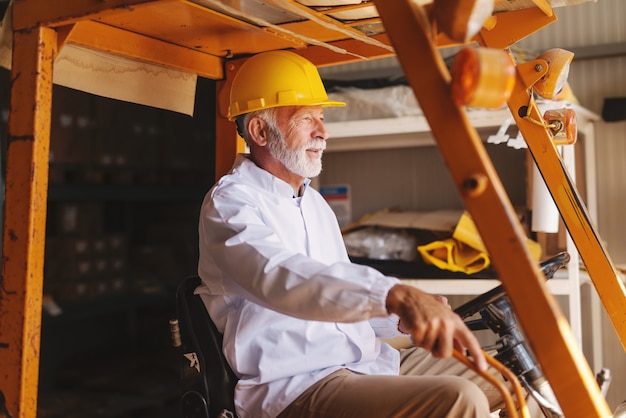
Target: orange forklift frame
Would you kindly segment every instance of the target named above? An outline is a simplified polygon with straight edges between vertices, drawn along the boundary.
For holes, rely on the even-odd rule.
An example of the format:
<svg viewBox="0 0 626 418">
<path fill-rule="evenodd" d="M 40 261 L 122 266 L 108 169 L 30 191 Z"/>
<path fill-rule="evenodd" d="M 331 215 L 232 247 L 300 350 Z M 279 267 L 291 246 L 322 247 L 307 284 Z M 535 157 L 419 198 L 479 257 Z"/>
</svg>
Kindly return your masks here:
<svg viewBox="0 0 626 418">
<path fill-rule="evenodd" d="M 187 0 L 13 0 L 12 5 L 13 45 L 8 146 L 7 150 L 0 314 L 0 392 L 6 399 L 6 409 L 13 417 L 35 418 L 37 402 L 51 111 L 54 58 L 67 42 L 185 71 L 218 81 L 216 128 L 216 176 L 224 175 L 243 146 L 232 124 L 225 117 L 228 87 L 244 56 L 272 49 L 292 49 L 321 66 L 396 55 L 421 106 L 457 188 L 484 241 L 521 324 L 567 418 L 609 417 L 611 413 L 556 301 L 547 288 L 543 276 L 526 247 L 524 233 L 493 166 L 476 131 L 469 122 L 464 108 L 454 104 L 450 94 L 450 76 L 437 49 L 452 42 L 434 29 L 428 19 L 428 6 L 407 0 L 374 0 L 382 22 L 394 22 L 382 33 L 366 37 L 348 24 L 339 24 L 324 12 L 316 11 L 292 0 L 269 0 L 269 4 L 286 4 L 310 14 L 313 18 L 282 25 L 280 29 L 257 26 Z M 519 107 L 530 105 L 530 87 L 539 75 L 532 63 L 517 65 L 517 81 L 508 105 L 543 176 L 621 342 L 626 349 L 626 291 L 559 156 L 547 129 L 529 122 L 520 116 Z M 485 46 L 504 49 L 556 20 L 548 0 L 533 0 L 533 7 L 494 14 L 495 26 L 482 30 L 474 41 Z M 531 104 L 533 118 L 542 119 L 537 108 Z M 307 37 L 320 41 L 308 44 Z"/>
</svg>

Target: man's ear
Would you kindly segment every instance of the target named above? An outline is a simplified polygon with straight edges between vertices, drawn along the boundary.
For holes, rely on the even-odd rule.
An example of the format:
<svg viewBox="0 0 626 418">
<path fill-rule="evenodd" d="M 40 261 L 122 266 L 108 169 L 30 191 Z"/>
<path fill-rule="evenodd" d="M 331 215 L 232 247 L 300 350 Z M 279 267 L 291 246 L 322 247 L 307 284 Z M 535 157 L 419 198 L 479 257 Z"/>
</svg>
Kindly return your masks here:
<svg viewBox="0 0 626 418">
<path fill-rule="evenodd" d="M 266 122 L 262 119 L 258 117 L 252 117 L 248 122 L 248 130 L 250 139 L 260 146 L 265 146 L 267 143 L 267 135 Z"/>
</svg>

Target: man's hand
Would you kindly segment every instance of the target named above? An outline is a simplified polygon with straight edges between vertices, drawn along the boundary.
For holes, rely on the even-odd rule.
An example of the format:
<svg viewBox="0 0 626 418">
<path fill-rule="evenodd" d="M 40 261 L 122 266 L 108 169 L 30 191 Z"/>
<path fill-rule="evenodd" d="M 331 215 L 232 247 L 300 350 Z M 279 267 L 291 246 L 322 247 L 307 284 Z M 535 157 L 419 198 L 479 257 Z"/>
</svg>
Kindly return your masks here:
<svg viewBox="0 0 626 418">
<path fill-rule="evenodd" d="M 386 305 L 388 312 L 397 314 L 400 318 L 399 328 L 412 336 L 414 344 L 431 352 L 435 357 L 446 358 L 451 358 L 453 347 L 464 353 L 466 348 L 479 370 L 485 370 L 488 366 L 480 346 L 475 336 L 462 320 L 449 306 L 446 298 L 425 293 L 412 286 L 398 284 L 391 288 L 387 296 Z"/>
</svg>

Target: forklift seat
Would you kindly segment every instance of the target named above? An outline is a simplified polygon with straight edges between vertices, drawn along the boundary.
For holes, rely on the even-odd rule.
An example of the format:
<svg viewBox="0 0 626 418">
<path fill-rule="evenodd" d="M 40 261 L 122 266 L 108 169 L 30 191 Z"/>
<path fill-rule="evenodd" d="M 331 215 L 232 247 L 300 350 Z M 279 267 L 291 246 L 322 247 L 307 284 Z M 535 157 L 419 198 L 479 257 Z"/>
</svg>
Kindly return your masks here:
<svg viewBox="0 0 626 418">
<path fill-rule="evenodd" d="M 191 276 L 184 279 L 177 288 L 176 301 L 178 332 L 178 342 L 173 333 L 174 344 L 180 353 L 182 394 L 181 401 L 182 418 L 236 418 L 234 403 L 234 387 L 237 382 L 237 378 L 224 357 L 222 350 L 222 336 L 211 319 L 200 296 L 193 293 L 201 283 L 199 276 Z"/>
</svg>

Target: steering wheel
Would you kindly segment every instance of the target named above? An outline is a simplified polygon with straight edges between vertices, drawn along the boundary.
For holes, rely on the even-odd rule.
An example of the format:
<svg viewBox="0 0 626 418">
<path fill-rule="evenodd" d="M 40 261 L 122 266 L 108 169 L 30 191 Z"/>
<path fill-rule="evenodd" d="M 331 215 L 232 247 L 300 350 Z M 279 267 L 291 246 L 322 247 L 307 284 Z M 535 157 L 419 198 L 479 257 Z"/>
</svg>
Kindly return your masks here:
<svg viewBox="0 0 626 418">
<path fill-rule="evenodd" d="M 474 298 L 453 310 L 464 319 L 471 316 L 493 302 L 506 295 L 503 285 L 500 285 Z M 547 280 L 551 278 L 557 270 L 563 267 L 569 262 L 570 258 L 569 254 L 566 252 L 561 252 L 539 264 Z"/>
</svg>

